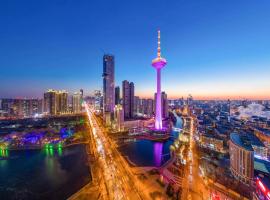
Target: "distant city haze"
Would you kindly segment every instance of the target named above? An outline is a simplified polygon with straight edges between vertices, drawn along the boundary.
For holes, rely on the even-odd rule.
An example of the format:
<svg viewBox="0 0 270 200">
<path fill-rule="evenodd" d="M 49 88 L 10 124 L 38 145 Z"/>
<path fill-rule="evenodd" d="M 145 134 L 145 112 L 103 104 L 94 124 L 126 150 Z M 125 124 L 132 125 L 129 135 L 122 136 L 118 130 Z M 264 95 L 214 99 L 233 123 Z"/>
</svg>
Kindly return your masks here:
<svg viewBox="0 0 270 200">
<path fill-rule="evenodd" d="M 157 0 L 127 2 L 123 1 L 65 1 L 49 2 L 16 0 L 11 2 L 5 1 L 0 1 L 0 98 L 29 97 L 42 97 L 46 89 L 66 90 L 71 94 L 84 88 L 85 95 L 90 95 L 95 89 L 102 90 L 102 77 L 103 55 L 109 53 L 115 55 L 115 86 L 121 86 L 123 79 L 135 83 L 135 96 L 153 98 L 156 90 L 156 73 L 151 66 L 151 60 L 156 56 L 157 40 L 157 30 L 161 29 L 162 39 L 162 54 L 167 60 L 167 66 L 162 71 L 162 90 L 168 94 L 168 98 L 186 97 L 190 94 L 196 99 L 270 99 L 270 19 L 270 1 L 263 1 L 257 2 L 250 0 L 206 1 L 197 0 L 189 1 L 155 1 Z"/>
</svg>

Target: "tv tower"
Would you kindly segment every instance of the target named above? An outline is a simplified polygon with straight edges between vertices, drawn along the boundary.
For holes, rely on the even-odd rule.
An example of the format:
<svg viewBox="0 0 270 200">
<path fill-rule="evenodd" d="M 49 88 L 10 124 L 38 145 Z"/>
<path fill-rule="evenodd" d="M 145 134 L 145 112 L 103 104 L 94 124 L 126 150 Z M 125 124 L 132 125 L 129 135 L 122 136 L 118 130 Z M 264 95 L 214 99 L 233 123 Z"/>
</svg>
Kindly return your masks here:
<svg viewBox="0 0 270 200">
<path fill-rule="evenodd" d="M 161 57 L 160 37 L 160 30 L 158 30 L 158 45 L 157 54 L 157 58 L 153 59 L 152 62 L 152 66 L 156 69 L 157 73 L 157 83 L 156 102 L 155 119 L 155 129 L 158 130 L 162 130 L 162 121 L 161 104 L 161 70 L 167 63 L 166 59 Z"/>
</svg>

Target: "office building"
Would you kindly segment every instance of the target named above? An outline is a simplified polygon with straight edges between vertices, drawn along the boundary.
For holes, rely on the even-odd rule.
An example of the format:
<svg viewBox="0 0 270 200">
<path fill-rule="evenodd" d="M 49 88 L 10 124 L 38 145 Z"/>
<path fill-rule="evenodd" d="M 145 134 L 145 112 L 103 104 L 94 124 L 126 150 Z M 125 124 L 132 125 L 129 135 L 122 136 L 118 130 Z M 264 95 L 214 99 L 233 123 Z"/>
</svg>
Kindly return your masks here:
<svg viewBox="0 0 270 200">
<path fill-rule="evenodd" d="M 115 102 L 115 85 L 114 70 L 115 72 L 114 66 L 115 68 L 114 56 L 112 55 L 104 55 L 103 58 L 103 104 L 103 115 L 104 121 L 106 125 L 110 125 L 111 123 L 111 119 L 114 112 Z"/>
</svg>

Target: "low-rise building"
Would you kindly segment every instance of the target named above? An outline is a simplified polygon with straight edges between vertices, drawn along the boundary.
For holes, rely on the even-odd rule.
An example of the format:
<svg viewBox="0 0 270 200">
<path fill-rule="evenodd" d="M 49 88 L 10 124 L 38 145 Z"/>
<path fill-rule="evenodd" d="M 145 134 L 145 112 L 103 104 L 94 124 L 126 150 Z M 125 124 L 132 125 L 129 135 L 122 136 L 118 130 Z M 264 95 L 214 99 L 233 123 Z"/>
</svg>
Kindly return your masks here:
<svg viewBox="0 0 270 200">
<path fill-rule="evenodd" d="M 200 135 L 199 143 L 202 147 L 210 149 L 221 153 L 225 153 L 223 140 L 213 135 L 207 134 L 204 134 Z"/>
</svg>

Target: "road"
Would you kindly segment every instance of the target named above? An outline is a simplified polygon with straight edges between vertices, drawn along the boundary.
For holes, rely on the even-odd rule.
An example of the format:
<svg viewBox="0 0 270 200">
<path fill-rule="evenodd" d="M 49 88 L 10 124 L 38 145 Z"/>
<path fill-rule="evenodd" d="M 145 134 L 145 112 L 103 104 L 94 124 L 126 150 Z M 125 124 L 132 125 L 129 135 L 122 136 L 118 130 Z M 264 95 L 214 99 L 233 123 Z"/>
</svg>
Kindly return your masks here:
<svg viewBox="0 0 270 200">
<path fill-rule="evenodd" d="M 104 187 L 100 186 L 100 192 L 102 195 L 103 199 L 118 200 L 135 200 L 146 199 L 143 192 L 142 193 L 139 187 L 136 178 L 132 173 L 129 166 L 118 151 L 115 144 L 107 135 L 105 130 L 103 126 L 99 125 L 98 120 L 88 105 L 85 102 L 85 107 L 90 125 L 91 129 L 90 133 L 92 138 L 94 139 L 95 145 L 90 148 L 96 148 L 95 150 L 98 156 L 100 164 L 99 164 L 102 175 L 102 182 Z"/>
<path fill-rule="evenodd" d="M 186 185 L 185 191 L 183 194 L 183 199 L 194 200 L 206 200 L 210 199 L 209 195 L 210 195 L 208 187 L 206 186 L 202 177 L 200 174 L 198 153 L 196 151 L 194 137 L 195 130 L 194 125 L 194 121 L 192 117 L 190 118 L 190 122 L 188 122 L 185 118 L 185 123 L 183 124 L 190 123 L 189 129 L 188 131 L 190 135 L 188 157 L 188 164 L 186 165 L 185 174 L 188 174 L 187 175 L 184 181 L 184 185 Z"/>
</svg>

